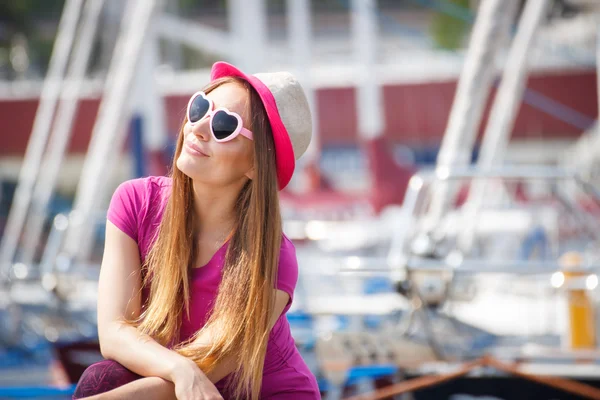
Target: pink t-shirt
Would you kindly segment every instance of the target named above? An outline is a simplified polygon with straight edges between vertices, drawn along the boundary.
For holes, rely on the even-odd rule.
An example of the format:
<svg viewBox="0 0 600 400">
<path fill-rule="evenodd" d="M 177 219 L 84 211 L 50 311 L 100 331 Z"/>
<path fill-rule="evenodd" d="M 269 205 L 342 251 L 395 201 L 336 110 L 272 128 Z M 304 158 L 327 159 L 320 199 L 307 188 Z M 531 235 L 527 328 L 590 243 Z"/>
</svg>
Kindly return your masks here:
<svg viewBox="0 0 600 400">
<path fill-rule="evenodd" d="M 290 300 L 271 331 L 265 361 L 261 399 L 273 398 L 282 399 L 319 399 L 320 395 L 315 378 L 301 357 L 295 345 L 287 319 L 285 315 L 291 304 L 298 276 L 298 268 L 295 249 L 291 241 L 284 234 L 281 247 L 278 273 L 277 288 L 289 294 Z M 124 182 L 118 187 L 113 196 L 108 210 L 107 219 L 138 243 L 141 262 L 145 260 L 162 217 L 166 203 L 171 193 L 171 178 L 154 176 Z M 227 247 L 226 242 L 214 255 L 208 263 L 200 268 L 194 268 L 191 274 L 190 320 L 184 317 L 180 331 L 181 340 L 188 338 L 203 326 L 207 320 L 219 286 Z M 215 385 L 227 399 L 224 389 L 226 378 Z M 144 297 L 149 292 L 144 291 Z"/>
</svg>

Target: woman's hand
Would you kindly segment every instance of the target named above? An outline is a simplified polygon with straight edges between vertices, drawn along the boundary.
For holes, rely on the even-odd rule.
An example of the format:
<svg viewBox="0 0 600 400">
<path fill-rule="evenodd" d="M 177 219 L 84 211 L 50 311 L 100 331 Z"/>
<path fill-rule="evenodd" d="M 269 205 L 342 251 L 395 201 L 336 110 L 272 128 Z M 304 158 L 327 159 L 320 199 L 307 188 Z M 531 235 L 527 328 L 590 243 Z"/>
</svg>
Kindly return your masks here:
<svg viewBox="0 0 600 400">
<path fill-rule="evenodd" d="M 175 386 L 175 393 L 178 400 L 223 400 L 223 398 L 212 382 L 206 376 L 198 367 L 195 363 L 186 359 L 175 367 L 172 373 L 172 381 Z"/>
</svg>

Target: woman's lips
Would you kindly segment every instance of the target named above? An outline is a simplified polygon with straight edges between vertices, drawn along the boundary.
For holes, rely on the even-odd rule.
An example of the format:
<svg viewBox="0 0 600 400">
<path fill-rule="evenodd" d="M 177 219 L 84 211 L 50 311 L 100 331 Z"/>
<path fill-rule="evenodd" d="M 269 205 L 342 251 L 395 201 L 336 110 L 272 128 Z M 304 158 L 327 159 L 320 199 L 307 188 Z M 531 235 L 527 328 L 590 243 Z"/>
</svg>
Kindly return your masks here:
<svg viewBox="0 0 600 400">
<path fill-rule="evenodd" d="M 186 141 L 185 144 L 186 150 L 193 155 L 205 157 L 209 156 L 201 150 L 201 148 L 193 143 Z"/>
</svg>

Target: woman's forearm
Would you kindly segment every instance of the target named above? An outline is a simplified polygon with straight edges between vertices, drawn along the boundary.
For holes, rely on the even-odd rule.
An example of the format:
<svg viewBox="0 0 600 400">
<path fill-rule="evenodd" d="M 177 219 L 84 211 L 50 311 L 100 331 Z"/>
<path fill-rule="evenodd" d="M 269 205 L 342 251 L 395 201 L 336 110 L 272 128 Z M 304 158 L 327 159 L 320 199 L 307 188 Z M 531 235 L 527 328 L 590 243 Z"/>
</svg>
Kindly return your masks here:
<svg viewBox="0 0 600 400">
<path fill-rule="evenodd" d="M 101 337 L 102 354 L 105 358 L 114 360 L 133 372 L 144 377 L 158 377 L 172 382 L 178 368 L 183 367 L 191 361 L 184 356 L 159 344 L 150 337 L 143 335 L 134 327 L 123 324 L 113 328 L 111 335 L 105 338 Z M 208 379 L 213 383 L 218 382 L 236 369 L 236 357 L 230 356 L 221 361 L 209 374 L 204 371 Z"/>
<path fill-rule="evenodd" d="M 228 375 L 235 371 L 236 367 L 236 358 L 232 356 L 227 357 L 217 364 L 213 370 L 205 374 L 210 381 L 214 384 L 224 378 Z"/>
<path fill-rule="evenodd" d="M 173 383 L 157 377 L 149 377 L 137 380 L 107 392 L 84 398 L 87 400 L 126 400 L 130 399 L 151 400 L 175 400 L 176 398 Z"/>
<path fill-rule="evenodd" d="M 100 335 L 100 340 L 101 350 L 104 357 L 116 361 L 128 369 L 144 377 L 157 377 L 172 381 L 175 369 L 182 363 L 188 361 L 185 357 L 159 344 L 150 337 L 146 335 L 142 335 L 135 327 L 120 323 L 116 323 L 108 334 Z"/>
<path fill-rule="evenodd" d="M 236 370 L 237 366 L 237 357 L 230 355 L 224 358 L 209 371 L 207 371 L 203 365 L 198 364 L 198 366 L 206 376 L 213 384 L 219 381 Z M 210 348 L 214 339 L 213 338 L 212 329 L 204 329 L 194 341 L 191 346 L 187 346 L 180 350 L 182 356 L 187 357 L 190 359 L 195 359 L 198 354 L 203 352 L 205 348 Z"/>
</svg>

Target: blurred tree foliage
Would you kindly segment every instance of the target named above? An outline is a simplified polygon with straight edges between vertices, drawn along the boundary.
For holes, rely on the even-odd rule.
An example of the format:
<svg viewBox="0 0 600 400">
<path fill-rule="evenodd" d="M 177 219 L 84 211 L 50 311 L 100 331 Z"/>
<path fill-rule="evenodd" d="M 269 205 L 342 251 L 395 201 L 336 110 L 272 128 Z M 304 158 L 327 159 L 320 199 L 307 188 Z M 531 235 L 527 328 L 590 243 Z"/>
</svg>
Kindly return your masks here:
<svg viewBox="0 0 600 400">
<path fill-rule="evenodd" d="M 15 37 L 21 43 L 25 37 L 29 67 L 25 75 L 32 77 L 41 77 L 46 73 L 61 13 L 66 0 L 0 0 L 0 79 L 12 79 L 17 75 L 11 64 L 11 48 L 16 44 Z M 465 22 L 443 13 L 437 13 L 434 17 L 431 27 L 433 38 L 438 47 L 453 49 L 461 45 L 467 26 Z M 224 16 L 227 10 L 228 0 L 165 0 L 175 7 L 179 15 L 193 18 L 204 15 Z M 188 68 L 210 65 L 217 57 L 210 54 L 201 54 L 182 45 L 181 67 Z M 310 0 L 313 12 L 325 13 L 332 12 L 348 12 L 351 0 Z M 416 6 L 409 1 L 396 0 L 376 0 L 381 9 L 409 8 Z M 287 0 L 265 0 L 270 13 L 283 13 L 287 7 Z M 101 48 L 104 43 L 96 42 L 92 56 L 91 69 L 98 61 L 99 54 L 108 51 Z M 439 0 L 451 2 L 458 6 L 468 7 L 469 0 Z M 109 0 L 116 2 L 130 0 Z"/>
<path fill-rule="evenodd" d="M 207 11 L 224 11 L 227 6 L 227 0 L 177 0 L 181 10 L 199 10 L 201 9 Z M 350 0 L 312 0 L 311 4 L 312 10 L 325 11 L 348 11 Z M 271 11 L 281 11 L 285 9 L 287 0 L 266 0 L 267 8 Z M 400 5 L 404 2 L 400 0 L 379 0 L 378 3 L 388 6 L 393 5 Z"/>
<path fill-rule="evenodd" d="M 439 11 L 434 14 L 431 25 L 431 33 L 434 44 L 438 47 L 443 49 L 454 50 L 459 48 L 462 46 L 465 35 L 469 27 L 469 23 L 463 19 L 460 19 L 445 12 Z M 461 7 L 468 11 L 469 9 L 469 0 L 444 0 L 447 2 L 457 7 Z"/>
<path fill-rule="evenodd" d="M 44 74 L 47 67 L 51 53 L 55 32 L 65 0 L 0 0 L 0 72 L 7 78 L 11 78 L 14 73 L 10 64 L 9 56 L 15 37 L 26 37 L 30 67 L 37 74 Z"/>
<path fill-rule="evenodd" d="M 35 19 L 47 16 L 54 17 L 61 12 L 65 0 L 0 0 L 0 23 L 5 24 L 16 29 L 26 32 L 34 26 Z"/>
<path fill-rule="evenodd" d="M 226 9 L 227 0 L 177 0 L 180 12 L 184 13 L 200 9 L 207 11 L 222 11 Z"/>
</svg>

